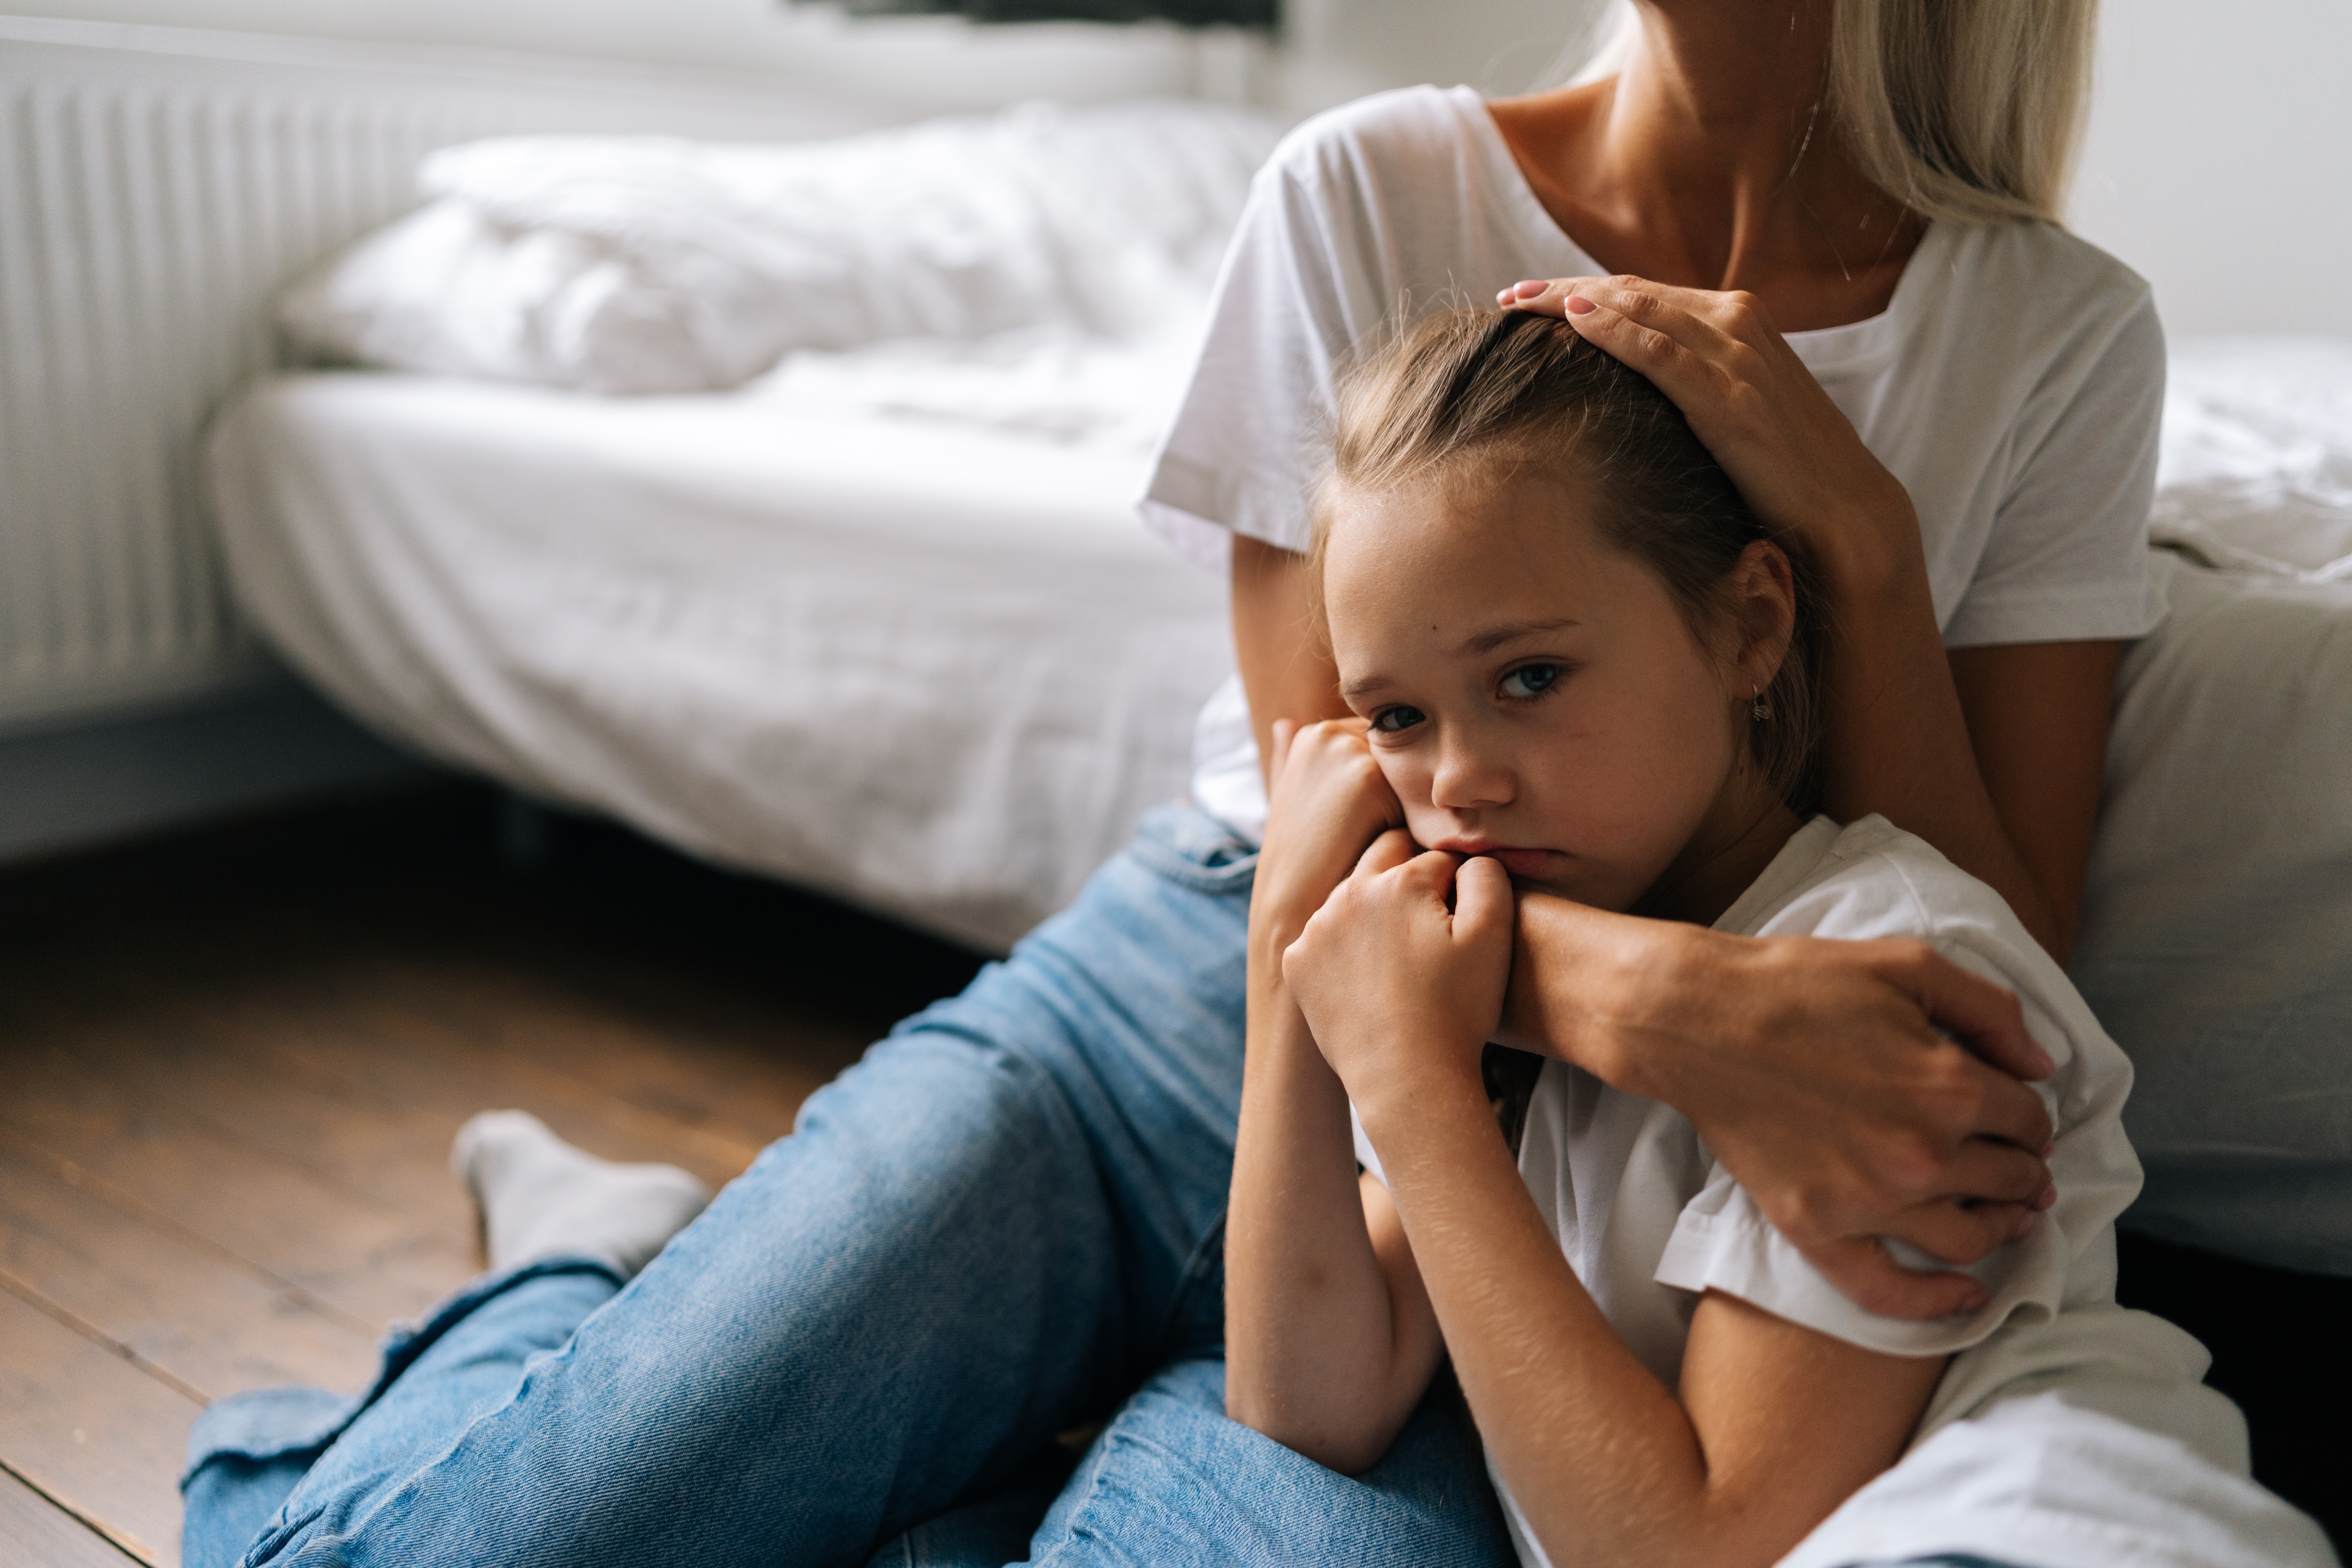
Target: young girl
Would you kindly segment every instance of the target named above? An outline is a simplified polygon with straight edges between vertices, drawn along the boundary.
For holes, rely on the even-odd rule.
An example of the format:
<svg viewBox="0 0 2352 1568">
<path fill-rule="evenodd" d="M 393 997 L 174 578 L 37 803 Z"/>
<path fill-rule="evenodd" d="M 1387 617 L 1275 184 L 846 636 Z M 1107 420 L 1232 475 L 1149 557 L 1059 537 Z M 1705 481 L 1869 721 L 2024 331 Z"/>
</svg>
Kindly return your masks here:
<svg viewBox="0 0 2352 1568">
<path fill-rule="evenodd" d="M 2131 1069 L 2053 963 L 1995 894 L 1885 819 L 1805 819 L 1812 740 L 1808 688 L 1822 637 L 1801 562 L 1764 532 L 1668 400 L 1559 321 L 1468 310 L 1427 319 L 1360 368 L 1341 393 L 1334 471 L 1317 509 L 1321 612 L 1354 721 L 1281 735 L 1262 877 L 1323 874 L 1334 889 L 1302 931 L 1253 930 L 1248 1057 L 1228 1247 L 1228 1413 L 1331 1468 L 1359 1472 L 1380 1458 L 1450 1356 L 1526 1564 L 1846 1563 L 1956 1552 L 2035 1564 L 2331 1560 L 2315 1527 L 2247 1481 L 2242 1421 L 2200 1381 L 2207 1358 L 2185 1333 L 2116 1304 L 2113 1224 L 2141 1180 L 2118 1120 Z M 1742 934 L 1914 940 L 2013 990 L 2056 1071 L 2042 1088 L 2057 1129 L 2042 1209 L 2018 1211 L 2016 1241 L 1976 1268 L 1968 1311 L 1927 1323 L 1868 1315 L 1775 1233 L 1679 1114 L 1555 1061 L 1497 1106 L 1482 1067 L 1513 961 L 1514 886 Z"/>
</svg>

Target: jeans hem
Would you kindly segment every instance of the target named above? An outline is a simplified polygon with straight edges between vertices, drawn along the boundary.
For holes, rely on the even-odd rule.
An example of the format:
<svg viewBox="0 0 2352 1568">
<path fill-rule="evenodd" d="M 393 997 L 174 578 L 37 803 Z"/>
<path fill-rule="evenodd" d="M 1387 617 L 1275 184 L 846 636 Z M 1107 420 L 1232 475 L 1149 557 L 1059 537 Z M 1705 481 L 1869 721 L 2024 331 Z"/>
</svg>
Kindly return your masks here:
<svg viewBox="0 0 2352 1568">
<path fill-rule="evenodd" d="M 264 1462 L 323 1452 L 362 1414 L 378 1401 L 420 1356 L 470 1314 L 514 1288 L 538 1278 L 575 1273 L 599 1273 L 622 1285 L 627 1281 L 609 1262 L 583 1255 L 562 1255 L 535 1259 L 480 1276 L 414 1323 L 395 1323 L 383 1341 L 379 1373 L 364 1393 L 338 1405 L 322 1403 L 318 1391 L 299 1386 L 258 1389 L 227 1396 L 207 1408 L 191 1432 L 188 1457 L 177 1484 L 183 1492 L 205 1466 L 223 1458 Z"/>
</svg>

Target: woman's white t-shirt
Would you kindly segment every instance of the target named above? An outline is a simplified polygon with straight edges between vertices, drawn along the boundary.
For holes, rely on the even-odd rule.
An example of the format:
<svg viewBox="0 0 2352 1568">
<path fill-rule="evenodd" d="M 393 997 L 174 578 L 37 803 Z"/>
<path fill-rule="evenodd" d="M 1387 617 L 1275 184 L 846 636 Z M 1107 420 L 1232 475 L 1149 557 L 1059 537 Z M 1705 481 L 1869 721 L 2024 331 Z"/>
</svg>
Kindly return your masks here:
<svg viewBox="0 0 2352 1568">
<path fill-rule="evenodd" d="M 2141 1170 L 2120 1123 L 2132 1068 L 2063 974 L 1994 892 L 1916 837 L 1873 816 L 1846 827 L 1819 817 L 1799 831 L 1715 927 L 1738 935 L 1915 939 L 2019 996 L 2028 1030 L 2058 1064 L 2040 1092 L 2057 1131 L 2048 1163 L 2060 1196 L 2027 1236 L 1968 1270 L 1988 1291 L 1978 1312 L 1920 1323 L 1871 1315 L 1844 1297 L 1778 1233 L 1679 1112 L 1559 1062 L 1547 1063 L 1532 1097 L 1518 1163 L 1524 1182 L 1579 1278 L 1630 1351 L 1670 1389 L 1677 1386 L 1689 1324 L 1702 1292 L 1715 1289 L 1843 1342 L 1894 1354 L 1952 1354 L 1904 1460 L 1844 1504 L 1782 1563 L 1832 1565 L 1952 1552 L 2057 1568 L 2184 1563 L 2327 1563 L 2317 1528 L 2249 1481 L 2246 1428 L 2234 1405 L 2200 1382 L 2210 1359 L 2196 1340 L 2158 1318 L 2116 1306 L 2116 1219 L 2140 1190 Z M 1549 1564 L 1500 1474 L 1494 1476 L 1526 1568 Z M 1380 1161 L 1357 1123 L 1358 1158 L 1377 1175 Z"/>
<path fill-rule="evenodd" d="M 1793 334 L 1789 340 L 1873 451 L 1907 488 L 1920 521 L 1937 616 L 1949 647 L 2139 637 L 2161 619 L 2164 605 L 2144 559 L 2166 362 L 2147 285 L 2116 260 L 2050 224 L 1931 226 L 1883 314 L 1852 325 Z M 1148 522 L 1190 557 L 1222 572 L 1232 531 L 1298 551 L 1309 543 L 1309 498 L 1326 463 L 1336 375 L 1350 350 L 1399 315 L 1485 302 L 1517 279 L 1601 272 L 1541 207 L 1475 89 L 1421 88 L 1381 94 L 1317 117 L 1290 133 L 1258 175 L 1223 270 L 1191 389 L 1160 448 L 1142 506 Z M 1212 700 L 1195 739 L 1195 801 L 1253 840 L 1262 832 L 1265 800 L 1238 681 Z"/>
</svg>

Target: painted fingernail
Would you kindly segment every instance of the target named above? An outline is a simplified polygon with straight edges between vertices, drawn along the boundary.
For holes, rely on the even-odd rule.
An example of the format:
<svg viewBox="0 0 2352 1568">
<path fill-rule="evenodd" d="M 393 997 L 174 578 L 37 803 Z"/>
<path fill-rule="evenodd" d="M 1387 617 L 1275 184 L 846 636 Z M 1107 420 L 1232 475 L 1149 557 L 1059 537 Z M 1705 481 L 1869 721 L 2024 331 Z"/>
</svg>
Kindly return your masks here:
<svg viewBox="0 0 2352 1568">
<path fill-rule="evenodd" d="M 1592 312 L 1597 308 L 1594 302 L 1580 295 L 1570 295 L 1566 301 L 1565 308 L 1570 314 L 1581 315 Z"/>
<path fill-rule="evenodd" d="M 1540 279 L 1524 279 L 1513 284 L 1507 293 L 1519 299 L 1530 298 L 1542 294 L 1549 287 L 1548 281 Z"/>
<path fill-rule="evenodd" d="M 2057 1192 L 2053 1183 L 2047 1185 L 2035 1200 L 2033 1207 L 2038 1211 L 2046 1210 L 2054 1205 L 2057 1199 Z"/>
</svg>

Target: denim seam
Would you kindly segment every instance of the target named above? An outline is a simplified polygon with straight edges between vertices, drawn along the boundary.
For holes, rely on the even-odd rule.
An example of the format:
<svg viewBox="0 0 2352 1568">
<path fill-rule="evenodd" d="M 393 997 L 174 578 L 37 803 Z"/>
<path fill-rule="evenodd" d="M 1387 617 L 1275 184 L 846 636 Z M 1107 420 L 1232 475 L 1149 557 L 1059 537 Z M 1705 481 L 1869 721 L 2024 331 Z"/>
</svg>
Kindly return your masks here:
<svg viewBox="0 0 2352 1568">
<path fill-rule="evenodd" d="M 1067 1513 L 1063 1541 L 1050 1547 L 1044 1556 L 1035 1558 L 1028 1568 L 1044 1568 L 1065 1556 L 1075 1548 L 1079 1522 L 1093 1506 L 1100 1489 L 1103 1474 L 1109 1463 L 1112 1447 L 1117 1439 L 1107 1432 L 1086 1475 L 1084 1494 Z"/>
<path fill-rule="evenodd" d="M 1147 838 L 1139 838 L 1129 845 L 1128 852 L 1145 869 L 1160 877 L 1212 894 L 1228 894 L 1246 889 L 1253 881 L 1258 856 L 1255 853 L 1222 866 L 1209 867 L 1173 848 Z"/>
<path fill-rule="evenodd" d="M 1167 1365 L 1178 1348 L 1174 1342 L 1185 1320 L 1194 1289 L 1223 1266 L 1224 1239 L 1229 1210 L 1220 1211 L 1193 1249 L 1173 1291 L 1157 1336 L 1150 1363 L 1154 1368 Z"/>
</svg>

